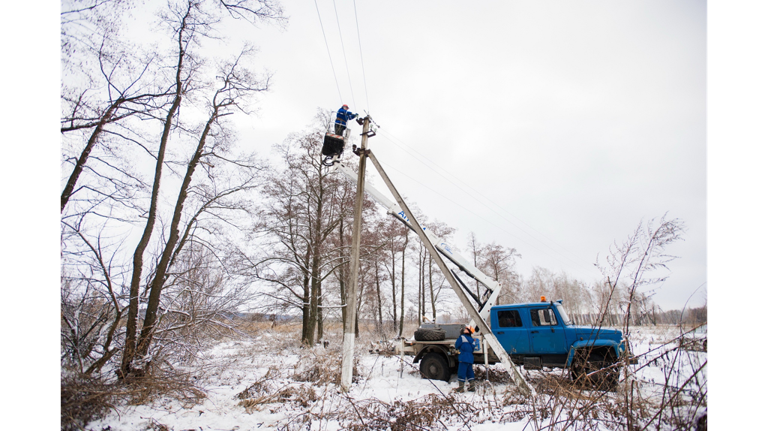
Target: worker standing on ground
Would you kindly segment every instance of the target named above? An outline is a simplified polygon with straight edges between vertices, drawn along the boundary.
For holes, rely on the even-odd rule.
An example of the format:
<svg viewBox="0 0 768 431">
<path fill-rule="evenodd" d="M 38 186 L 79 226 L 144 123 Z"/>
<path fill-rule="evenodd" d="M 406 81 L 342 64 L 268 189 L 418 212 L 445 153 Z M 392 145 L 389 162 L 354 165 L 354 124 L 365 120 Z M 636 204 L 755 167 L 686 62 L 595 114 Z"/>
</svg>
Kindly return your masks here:
<svg viewBox="0 0 768 431">
<path fill-rule="evenodd" d="M 458 392 L 463 392 L 464 390 L 465 381 L 469 381 L 469 386 L 468 391 L 473 392 L 475 391 L 474 374 L 473 368 L 474 358 L 474 340 L 471 334 L 475 331 L 469 326 L 462 329 L 462 333 L 455 343 L 455 348 L 460 351 L 458 358 L 459 362 L 458 371 L 458 379 L 459 383 Z"/>
<path fill-rule="evenodd" d="M 349 107 L 345 104 L 338 110 L 335 123 L 335 129 L 336 135 L 343 136 L 346 126 L 347 121 L 356 118 L 359 114 L 349 112 Z"/>
</svg>

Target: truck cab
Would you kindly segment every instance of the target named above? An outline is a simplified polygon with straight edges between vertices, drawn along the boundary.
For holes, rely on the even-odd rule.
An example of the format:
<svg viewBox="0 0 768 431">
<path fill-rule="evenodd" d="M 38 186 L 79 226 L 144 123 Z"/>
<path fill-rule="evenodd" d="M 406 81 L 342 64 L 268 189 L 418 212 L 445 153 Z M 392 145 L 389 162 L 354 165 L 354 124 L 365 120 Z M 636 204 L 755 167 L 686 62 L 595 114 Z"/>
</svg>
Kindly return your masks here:
<svg viewBox="0 0 768 431">
<path fill-rule="evenodd" d="M 509 355 L 513 362 L 524 365 L 526 369 L 539 369 L 543 367 L 569 368 L 582 350 L 588 350 L 587 358 L 598 359 L 602 362 L 615 362 L 624 355 L 626 349 L 621 330 L 574 325 L 561 301 L 541 302 L 492 306 L 490 315 L 492 331 Z"/>
</svg>

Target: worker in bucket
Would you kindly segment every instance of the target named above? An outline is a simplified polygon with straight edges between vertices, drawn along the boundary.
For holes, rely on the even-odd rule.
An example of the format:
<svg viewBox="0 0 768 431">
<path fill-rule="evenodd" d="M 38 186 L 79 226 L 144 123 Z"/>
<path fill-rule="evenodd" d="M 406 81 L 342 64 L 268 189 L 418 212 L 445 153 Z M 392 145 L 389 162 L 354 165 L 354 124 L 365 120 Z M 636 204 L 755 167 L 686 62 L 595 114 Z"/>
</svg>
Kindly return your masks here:
<svg viewBox="0 0 768 431">
<path fill-rule="evenodd" d="M 455 347 L 460 353 L 458 357 L 459 362 L 458 371 L 458 382 L 459 380 L 458 392 L 464 392 L 465 381 L 469 381 L 469 385 L 468 392 L 475 392 L 474 372 L 473 369 L 474 357 L 473 352 L 475 348 L 474 341 L 472 334 L 475 329 L 468 325 L 461 330 L 463 331 L 455 343 Z"/>
<path fill-rule="evenodd" d="M 346 126 L 347 121 L 356 118 L 359 114 L 349 112 L 349 107 L 345 103 L 338 111 L 336 116 L 335 127 L 335 135 L 343 136 Z"/>
</svg>

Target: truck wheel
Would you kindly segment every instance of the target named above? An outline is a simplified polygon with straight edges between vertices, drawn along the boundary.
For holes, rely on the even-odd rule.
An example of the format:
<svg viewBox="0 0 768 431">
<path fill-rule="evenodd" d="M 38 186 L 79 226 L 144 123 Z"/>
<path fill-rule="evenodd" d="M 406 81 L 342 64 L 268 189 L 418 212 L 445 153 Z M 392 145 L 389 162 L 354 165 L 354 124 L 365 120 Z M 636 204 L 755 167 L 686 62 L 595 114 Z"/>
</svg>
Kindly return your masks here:
<svg viewBox="0 0 768 431">
<path fill-rule="evenodd" d="M 617 362 L 609 355 L 596 352 L 592 353 L 587 357 L 585 350 L 577 351 L 570 368 L 570 375 L 573 381 L 581 386 L 590 387 L 601 390 L 614 390 L 618 384 L 620 374 L 620 370 L 616 367 L 604 370 Z M 603 371 L 593 373 L 599 370 Z"/>
<path fill-rule="evenodd" d="M 419 328 L 414 333 L 414 337 L 416 341 L 441 341 L 445 339 L 446 334 L 444 330 L 440 329 L 427 329 Z"/>
<path fill-rule="evenodd" d="M 420 366 L 420 370 L 423 377 L 428 379 L 449 381 L 450 377 L 450 373 L 447 361 L 441 354 L 435 353 L 428 353 L 421 359 Z"/>
</svg>

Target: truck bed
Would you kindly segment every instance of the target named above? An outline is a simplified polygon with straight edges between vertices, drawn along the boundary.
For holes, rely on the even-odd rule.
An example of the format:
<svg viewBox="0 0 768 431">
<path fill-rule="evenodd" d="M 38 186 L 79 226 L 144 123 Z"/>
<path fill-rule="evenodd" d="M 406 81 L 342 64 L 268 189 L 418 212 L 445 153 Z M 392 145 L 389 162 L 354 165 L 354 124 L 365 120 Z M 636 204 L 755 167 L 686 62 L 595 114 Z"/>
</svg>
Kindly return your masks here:
<svg viewBox="0 0 768 431">
<path fill-rule="evenodd" d="M 413 356 L 417 355 L 421 350 L 428 346 L 433 346 L 438 345 L 445 346 L 449 351 L 452 356 L 458 356 L 459 352 L 454 348 L 456 340 L 456 338 L 448 338 L 438 341 L 418 341 L 412 338 L 411 339 L 402 339 L 397 353 L 404 355 Z M 481 340 L 481 348 L 485 347 L 487 351 L 489 364 L 494 364 L 500 361 L 493 351 L 482 342 L 482 336 L 478 337 L 473 337 Z M 482 350 L 474 353 L 474 363 L 479 364 L 485 364 L 485 357 Z"/>
</svg>

